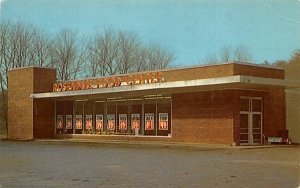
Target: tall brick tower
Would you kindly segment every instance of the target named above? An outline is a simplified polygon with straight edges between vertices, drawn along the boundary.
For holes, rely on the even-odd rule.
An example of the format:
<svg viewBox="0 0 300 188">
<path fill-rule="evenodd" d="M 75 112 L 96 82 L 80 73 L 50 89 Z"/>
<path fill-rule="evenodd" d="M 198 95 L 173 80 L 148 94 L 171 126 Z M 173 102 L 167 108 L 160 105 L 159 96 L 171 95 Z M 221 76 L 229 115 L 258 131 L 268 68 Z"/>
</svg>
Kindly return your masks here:
<svg viewBox="0 0 300 188">
<path fill-rule="evenodd" d="M 52 137 L 54 132 L 54 103 L 51 99 L 43 100 L 36 100 L 30 98 L 30 94 L 44 92 L 50 92 L 52 89 L 52 85 L 56 80 L 56 70 L 52 68 L 36 67 L 27 67 L 10 70 L 8 73 L 8 140 L 30 140 L 36 138 L 43 138 Z"/>
</svg>

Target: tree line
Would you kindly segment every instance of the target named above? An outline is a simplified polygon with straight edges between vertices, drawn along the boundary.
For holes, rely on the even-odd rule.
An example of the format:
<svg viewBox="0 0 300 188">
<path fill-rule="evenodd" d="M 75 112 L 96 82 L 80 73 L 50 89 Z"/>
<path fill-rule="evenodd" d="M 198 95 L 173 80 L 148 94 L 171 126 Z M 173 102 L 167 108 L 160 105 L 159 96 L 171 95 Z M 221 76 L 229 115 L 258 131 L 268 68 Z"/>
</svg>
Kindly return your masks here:
<svg viewBox="0 0 300 188">
<path fill-rule="evenodd" d="M 4 109 L 3 115 L 4 123 L 6 126 L 7 112 L 7 89 L 8 71 L 11 69 L 29 66 L 45 66 L 57 68 L 57 80 L 62 81 L 70 80 L 87 77 L 104 76 L 151 70 L 163 69 L 168 68 L 174 59 L 173 53 L 155 44 L 151 43 L 145 44 L 139 38 L 135 32 L 118 31 L 109 28 L 102 31 L 96 31 L 90 36 L 81 36 L 76 32 L 65 28 L 54 35 L 51 35 L 43 30 L 38 29 L 29 24 L 25 24 L 20 22 L 2 21 L 0 24 L 0 92 L 1 94 L 0 99 L 1 109 Z"/>
</svg>

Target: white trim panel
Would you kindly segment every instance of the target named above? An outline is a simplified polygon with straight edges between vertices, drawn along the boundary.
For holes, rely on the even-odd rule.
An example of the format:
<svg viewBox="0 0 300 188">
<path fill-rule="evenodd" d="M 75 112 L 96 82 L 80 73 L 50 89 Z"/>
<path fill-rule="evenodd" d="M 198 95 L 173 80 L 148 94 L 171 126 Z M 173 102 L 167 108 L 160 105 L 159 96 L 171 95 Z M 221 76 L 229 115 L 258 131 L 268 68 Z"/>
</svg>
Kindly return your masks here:
<svg viewBox="0 0 300 188">
<path fill-rule="evenodd" d="M 127 86 L 112 87 L 106 88 L 101 88 L 85 90 L 67 91 L 61 92 L 57 92 L 39 93 L 30 95 L 31 98 L 50 98 L 70 96 L 88 95 L 95 94 L 99 94 L 112 93 L 121 92 L 138 91 L 156 89 L 182 88 L 185 87 L 206 86 L 237 83 L 254 84 L 264 85 L 277 86 L 296 87 L 294 83 L 288 82 L 285 80 L 279 79 L 275 79 L 247 76 L 238 75 L 234 76 L 222 77 L 216 78 L 200 79 L 194 80 L 178 81 L 158 83 L 147 84 Z"/>
</svg>

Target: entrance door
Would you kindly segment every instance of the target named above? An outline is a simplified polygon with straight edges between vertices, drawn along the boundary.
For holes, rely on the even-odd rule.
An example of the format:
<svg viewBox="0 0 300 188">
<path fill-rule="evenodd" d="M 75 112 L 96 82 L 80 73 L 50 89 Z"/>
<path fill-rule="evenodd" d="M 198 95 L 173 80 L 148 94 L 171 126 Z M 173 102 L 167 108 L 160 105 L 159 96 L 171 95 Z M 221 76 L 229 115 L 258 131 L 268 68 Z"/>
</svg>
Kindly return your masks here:
<svg viewBox="0 0 300 188">
<path fill-rule="evenodd" d="M 262 102 L 260 98 L 241 98 L 241 102 L 240 121 L 240 144 L 243 145 L 253 145 L 262 144 L 262 107 L 261 109 Z"/>
</svg>

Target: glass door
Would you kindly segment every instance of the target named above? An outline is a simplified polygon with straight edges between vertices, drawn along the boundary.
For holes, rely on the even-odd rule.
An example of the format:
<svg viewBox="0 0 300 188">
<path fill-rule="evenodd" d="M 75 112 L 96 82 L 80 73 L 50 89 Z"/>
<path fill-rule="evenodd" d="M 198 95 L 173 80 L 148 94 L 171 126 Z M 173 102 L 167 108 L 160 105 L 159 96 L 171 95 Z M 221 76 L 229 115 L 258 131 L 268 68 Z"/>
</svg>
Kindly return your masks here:
<svg viewBox="0 0 300 188">
<path fill-rule="evenodd" d="M 240 143 L 241 145 L 245 145 L 262 144 L 262 99 L 260 98 L 250 98 L 243 97 L 240 101 Z"/>
</svg>

